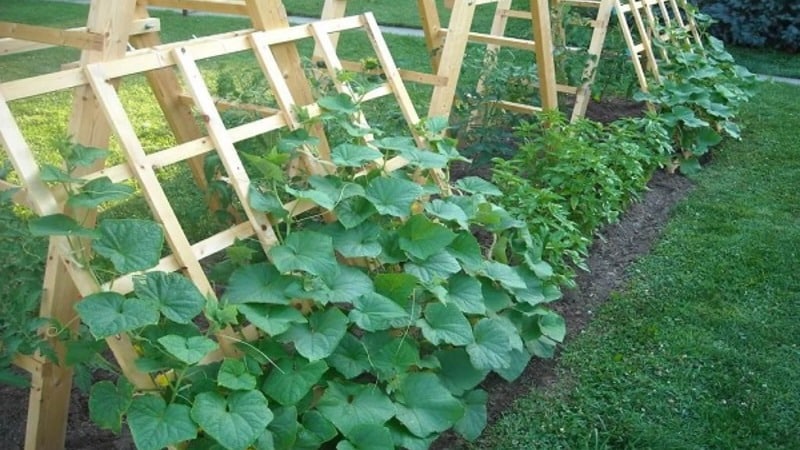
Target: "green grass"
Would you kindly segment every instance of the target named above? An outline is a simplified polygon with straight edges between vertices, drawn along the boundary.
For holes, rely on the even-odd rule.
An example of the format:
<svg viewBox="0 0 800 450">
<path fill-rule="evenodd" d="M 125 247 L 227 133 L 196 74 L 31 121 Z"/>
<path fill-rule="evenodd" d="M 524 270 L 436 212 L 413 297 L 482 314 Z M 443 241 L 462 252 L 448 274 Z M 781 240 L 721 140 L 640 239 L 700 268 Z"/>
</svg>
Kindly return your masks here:
<svg viewBox="0 0 800 450">
<path fill-rule="evenodd" d="M 760 74 L 800 79 L 800 54 L 797 53 L 793 54 L 771 49 L 760 49 L 730 46 L 728 50 L 734 57 L 738 64 L 745 66 L 752 72 Z"/>
<path fill-rule="evenodd" d="M 678 206 L 662 238 L 651 254 L 634 266 L 628 287 L 601 307 L 587 331 L 564 348 L 559 380 L 551 391 L 526 394 L 490 429 L 476 448 L 519 449 L 647 448 L 662 449 L 800 448 L 800 377 L 800 278 L 796 275 L 800 253 L 800 149 L 795 144 L 800 138 L 798 128 L 785 126 L 800 120 L 800 87 L 761 84 L 755 101 L 748 105 L 741 119 L 747 126 L 743 141 L 726 144 L 713 163 L 697 177 L 697 187 L 688 200 Z"/>
</svg>

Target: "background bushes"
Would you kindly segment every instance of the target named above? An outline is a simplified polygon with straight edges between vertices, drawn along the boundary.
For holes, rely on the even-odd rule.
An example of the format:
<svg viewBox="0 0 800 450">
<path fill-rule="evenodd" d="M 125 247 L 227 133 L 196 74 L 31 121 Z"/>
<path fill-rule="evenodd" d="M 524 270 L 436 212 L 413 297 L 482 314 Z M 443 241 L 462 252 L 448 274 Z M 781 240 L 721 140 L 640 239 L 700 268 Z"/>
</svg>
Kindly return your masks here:
<svg viewBox="0 0 800 450">
<path fill-rule="evenodd" d="M 771 47 L 794 52 L 800 50 L 800 3 L 796 0 L 764 0 L 760 1 L 744 0 L 694 0 L 701 10 L 715 19 L 717 23 L 712 26 L 710 32 L 730 44 L 756 47 Z"/>
</svg>

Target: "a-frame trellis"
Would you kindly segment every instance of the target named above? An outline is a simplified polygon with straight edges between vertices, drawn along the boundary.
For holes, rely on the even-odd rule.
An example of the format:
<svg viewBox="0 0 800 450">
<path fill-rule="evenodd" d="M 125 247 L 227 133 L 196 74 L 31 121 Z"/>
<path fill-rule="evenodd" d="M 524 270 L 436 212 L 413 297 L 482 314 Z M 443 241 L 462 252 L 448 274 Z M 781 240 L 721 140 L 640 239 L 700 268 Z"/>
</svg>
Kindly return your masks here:
<svg viewBox="0 0 800 450">
<path fill-rule="evenodd" d="M 106 146 L 112 129 L 124 150 L 125 163 L 112 167 L 97 166 L 73 175 L 89 180 L 107 176 L 113 181 L 136 180 L 150 206 L 153 216 L 163 226 L 172 254 L 162 259 L 155 269 L 170 272 L 180 270 L 207 295 L 214 293 L 198 261 L 224 249 L 243 237 L 255 235 L 266 249 L 276 243 L 267 217 L 247 207 L 248 179 L 233 145 L 237 142 L 272 130 L 301 127 L 296 113 L 301 110 L 310 117 L 320 114 L 302 69 L 295 41 L 312 38 L 322 48 L 332 79 L 342 67 L 329 34 L 351 29 L 363 29 L 369 37 L 387 80 L 361 98 L 364 102 L 393 94 L 413 134 L 418 118 L 373 17 L 366 15 L 290 28 L 279 1 L 247 1 L 244 6 L 258 29 L 224 34 L 178 44 L 161 45 L 125 53 L 129 31 L 119 24 L 135 24 L 137 15 L 146 15 L 145 5 L 130 1 L 96 1 L 92 4 L 87 35 L 98 29 L 113 30 L 100 55 L 85 54 L 78 67 L 42 76 L 0 83 L 0 142 L 12 162 L 22 188 L 13 199 L 32 208 L 38 216 L 64 212 L 94 216 L 92 212 L 64 211 L 63 201 L 41 181 L 39 166 L 7 103 L 63 90 L 76 89 L 76 104 L 73 118 L 76 141 L 85 145 Z M 157 168 L 200 157 L 216 149 L 248 220 L 198 242 L 189 242 L 154 173 Z M 246 51 L 254 53 L 278 102 L 272 113 L 250 123 L 226 130 L 216 105 L 196 65 L 197 60 Z M 33 375 L 26 448 L 62 448 L 71 388 L 71 369 L 36 356 L 17 358 L 16 363 Z M 130 275 L 101 286 L 74 259 L 75 245 L 63 237 L 53 237 L 50 244 L 41 314 L 76 328 L 74 305 L 79 298 L 107 288 L 126 293 L 133 287 Z M 116 92 L 115 85 L 121 78 L 133 74 L 146 74 L 179 145 L 146 155 Z M 107 340 L 125 375 L 140 388 L 153 386 L 150 377 L 135 368 L 136 353 L 125 336 L 121 335 Z M 300 199 L 289 206 L 295 216 L 316 207 Z M 311 157 L 305 163 L 308 171 L 322 173 L 326 168 Z M 191 2 L 193 7 L 231 8 L 221 2 Z M 399 157 L 385 162 L 387 171 L 402 167 L 406 162 Z M 195 110 L 204 120 L 206 133 L 201 132 L 194 119 Z M 140 43 L 156 43 L 157 35 L 145 35 Z M 181 94 L 177 71 L 190 95 Z M 53 340 L 58 354 L 63 362 L 64 348 Z M 338 83 L 339 92 L 350 93 L 348 85 Z M 319 150 L 323 159 L 327 157 L 323 141 Z M 16 187 L 4 181 L 0 189 Z M 225 352 L 224 339 L 219 343 Z M 116 53 L 109 50 L 113 42 Z"/>
<path fill-rule="evenodd" d="M 454 103 L 467 45 L 471 42 L 480 43 L 494 48 L 505 46 L 527 50 L 534 52 L 540 82 L 541 106 L 524 105 L 507 103 L 506 106 L 529 111 L 558 109 L 557 90 L 553 61 L 548 0 L 531 0 L 531 10 L 524 13 L 532 25 L 533 40 L 520 39 L 502 36 L 502 30 L 498 29 L 498 33 L 472 33 L 471 29 L 477 8 L 484 5 L 495 5 L 498 16 L 509 11 L 511 0 L 449 1 L 444 3 L 452 10 L 449 23 L 446 27 L 441 23 L 438 9 L 435 0 L 416 0 L 434 73 L 430 74 L 408 71 L 400 71 L 406 81 L 416 82 L 433 85 L 433 90 L 427 116 L 449 116 Z M 321 18 L 326 19 L 344 16 L 346 12 L 347 0 L 326 0 Z M 358 64 L 351 63 L 346 65 L 349 69 L 358 70 Z"/>
<path fill-rule="evenodd" d="M 617 0 L 615 8 L 622 33 L 631 55 L 631 59 L 641 90 L 647 92 L 649 84 L 646 69 L 650 72 L 655 82 L 660 84 L 659 60 L 669 60 L 662 47 L 658 52 L 654 44 L 660 42 L 666 42 L 674 38 L 668 30 L 675 28 L 683 29 L 685 34 L 684 42 L 702 46 L 702 41 L 694 17 L 686 0 L 628 0 L 622 5 L 621 0 Z"/>
</svg>

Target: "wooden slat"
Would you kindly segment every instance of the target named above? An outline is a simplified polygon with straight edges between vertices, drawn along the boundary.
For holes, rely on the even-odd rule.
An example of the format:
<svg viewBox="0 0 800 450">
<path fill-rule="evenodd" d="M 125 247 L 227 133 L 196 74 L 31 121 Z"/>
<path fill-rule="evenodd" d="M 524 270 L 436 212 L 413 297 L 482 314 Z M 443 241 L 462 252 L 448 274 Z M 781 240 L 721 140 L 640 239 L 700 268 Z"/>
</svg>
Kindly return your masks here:
<svg viewBox="0 0 800 450">
<path fill-rule="evenodd" d="M 241 207 L 246 213 L 265 252 L 278 243 L 271 224 L 265 214 L 257 212 L 251 208 L 248 200 L 249 196 L 250 180 L 236 149 L 210 94 L 197 65 L 192 58 L 188 49 L 182 47 L 174 50 L 174 57 L 181 71 L 188 90 L 194 98 L 195 105 L 201 114 L 210 138 L 224 167 L 231 186 L 240 200 Z"/>
<path fill-rule="evenodd" d="M 90 32 L 86 30 L 67 30 L 8 22 L 0 22 L 0 37 L 9 38 L 58 46 L 63 46 L 89 50 L 101 50 L 104 43 L 104 37 L 102 34 Z"/>
<path fill-rule="evenodd" d="M 585 81 L 576 89 L 576 96 L 575 103 L 570 120 L 574 121 L 585 116 L 591 96 L 591 89 L 595 79 L 597 68 L 601 58 L 607 35 L 607 32 L 614 6 L 614 0 L 601 0 L 598 7 L 596 17 L 594 21 L 593 31 L 588 50 L 589 57 L 583 70 L 581 79 Z"/>
<path fill-rule="evenodd" d="M 524 104 L 507 101 L 499 101 L 492 103 L 496 106 L 502 109 L 525 114 L 532 114 L 537 112 L 541 112 L 544 108 Z"/>
<path fill-rule="evenodd" d="M 487 44 L 495 46 L 500 46 L 520 49 L 522 50 L 533 51 L 536 49 L 534 41 L 523 39 L 500 36 L 490 34 L 471 32 L 468 39 L 472 42 Z"/>
<path fill-rule="evenodd" d="M 556 90 L 555 67 L 553 56 L 553 48 L 551 27 L 550 23 L 549 2 L 546 0 L 530 0 L 530 7 L 533 17 L 533 36 L 536 48 L 537 68 L 539 76 L 540 90 L 540 95 L 542 103 L 543 110 L 558 110 L 558 99 Z"/>
<path fill-rule="evenodd" d="M 446 78 L 433 74 L 397 68 L 401 77 L 404 81 L 435 86 L 444 86 L 448 81 Z M 342 60 L 341 62 L 344 69 L 351 72 L 364 72 L 362 64 L 355 61 Z"/>
<path fill-rule="evenodd" d="M 0 55 L 7 55 L 55 47 L 55 45 L 21 40 L 12 38 L 0 38 Z M 154 18 L 143 20 L 137 20 L 133 22 L 133 27 L 131 31 L 131 35 L 136 35 L 144 33 L 156 32 L 160 30 L 160 21 Z M 86 26 L 64 30 L 70 32 L 86 32 Z"/>
</svg>

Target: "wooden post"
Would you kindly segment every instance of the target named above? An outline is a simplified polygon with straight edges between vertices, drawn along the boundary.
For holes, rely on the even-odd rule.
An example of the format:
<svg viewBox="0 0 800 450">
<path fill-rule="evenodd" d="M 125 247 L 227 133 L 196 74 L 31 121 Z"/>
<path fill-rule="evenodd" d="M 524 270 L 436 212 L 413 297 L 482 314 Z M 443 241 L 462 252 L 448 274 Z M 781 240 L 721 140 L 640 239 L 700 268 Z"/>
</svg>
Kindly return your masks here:
<svg viewBox="0 0 800 450">
<path fill-rule="evenodd" d="M 598 9 L 595 21 L 592 26 L 593 28 L 592 38 L 588 50 L 589 58 L 582 74 L 583 83 L 578 88 L 571 118 L 574 121 L 585 116 L 591 96 L 591 91 L 595 78 L 599 62 L 604 46 L 611 16 L 614 6 L 614 0 L 601 0 Z"/>
<path fill-rule="evenodd" d="M 533 18 L 533 33 L 536 50 L 542 107 L 545 111 L 558 109 L 557 88 L 555 76 L 555 68 L 553 56 L 553 48 L 550 21 L 549 0 L 530 0 L 530 7 Z"/>
</svg>

